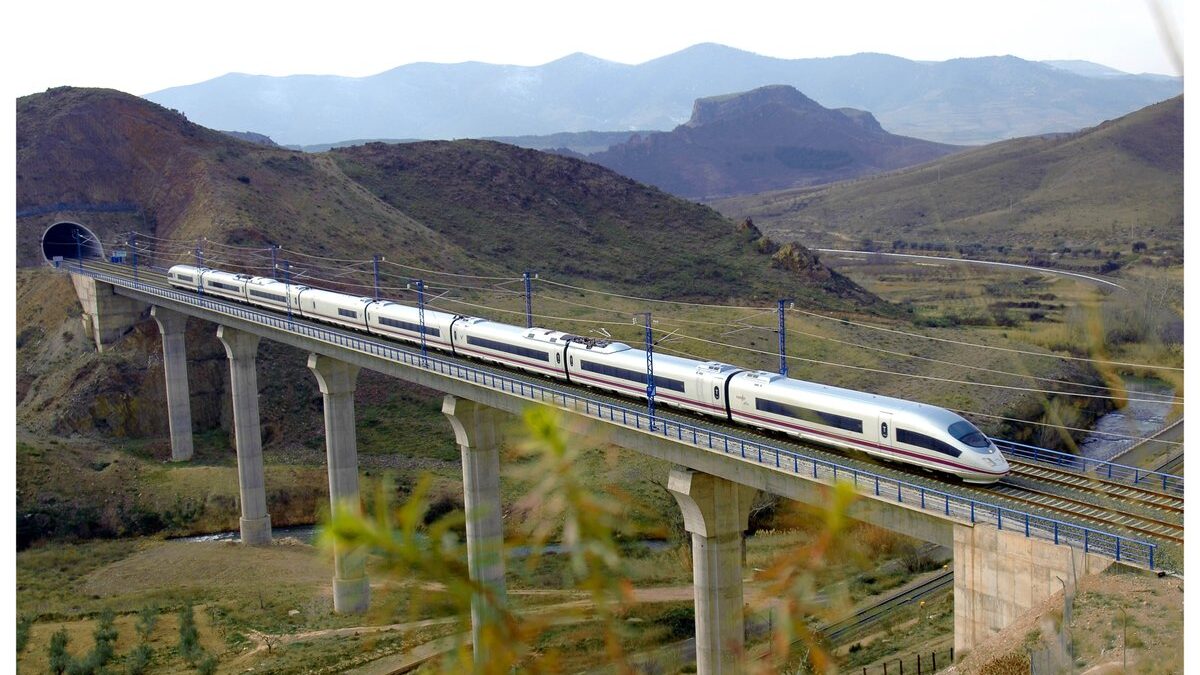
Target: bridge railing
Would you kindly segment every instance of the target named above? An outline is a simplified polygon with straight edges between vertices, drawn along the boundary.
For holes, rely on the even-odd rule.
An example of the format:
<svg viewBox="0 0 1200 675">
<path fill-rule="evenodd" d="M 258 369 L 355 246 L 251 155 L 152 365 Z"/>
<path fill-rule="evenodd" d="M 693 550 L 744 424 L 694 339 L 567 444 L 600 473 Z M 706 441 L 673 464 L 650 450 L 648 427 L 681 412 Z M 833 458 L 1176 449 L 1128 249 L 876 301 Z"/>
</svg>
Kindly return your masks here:
<svg viewBox="0 0 1200 675">
<path fill-rule="evenodd" d="M 828 483 L 850 481 L 858 492 L 965 522 L 991 524 L 1000 529 L 1076 547 L 1095 554 L 1154 569 L 1156 544 L 1025 512 L 915 484 L 753 440 L 683 422 L 649 415 L 646 410 L 594 399 L 572 392 L 425 354 L 373 338 L 314 325 L 207 296 L 166 288 L 95 270 L 84 268 L 83 273 L 99 280 L 269 327 L 309 337 L 320 341 L 517 396 L 527 400 L 564 408 L 610 423 L 655 434 L 667 438 Z M 77 268 L 70 267 L 70 273 L 80 273 Z"/>
<path fill-rule="evenodd" d="M 1183 495 L 1184 491 L 1184 477 L 1143 468 L 1071 454 L 998 438 L 991 439 L 1006 455 L 1069 470 L 1135 486 L 1145 486 Z"/>
</svg>

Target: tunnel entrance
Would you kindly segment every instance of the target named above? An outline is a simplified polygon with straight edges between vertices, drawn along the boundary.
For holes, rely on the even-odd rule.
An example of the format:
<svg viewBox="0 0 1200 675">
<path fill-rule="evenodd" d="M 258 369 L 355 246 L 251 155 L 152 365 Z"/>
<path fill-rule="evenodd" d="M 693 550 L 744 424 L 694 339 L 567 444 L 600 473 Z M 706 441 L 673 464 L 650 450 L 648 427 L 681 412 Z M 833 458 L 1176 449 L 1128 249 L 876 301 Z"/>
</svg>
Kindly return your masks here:
<svg viewBox="0 0 1200 675">
<path fill-rule="evenodd" d="M 73 260 L 79 258 L 81 253 L 84 258 L 104 258 L 103 247 L 99 238 L 89 229 L 77 223 L 66 221 L 62 221 L 52 225 L 43 233 L 41 242 L 43 255 L 47 261 L 52 261 L 56 256 L 60 256 L 65 260 Z M 78 235 L 78 245 L 76 240 Z"/>
</svg>

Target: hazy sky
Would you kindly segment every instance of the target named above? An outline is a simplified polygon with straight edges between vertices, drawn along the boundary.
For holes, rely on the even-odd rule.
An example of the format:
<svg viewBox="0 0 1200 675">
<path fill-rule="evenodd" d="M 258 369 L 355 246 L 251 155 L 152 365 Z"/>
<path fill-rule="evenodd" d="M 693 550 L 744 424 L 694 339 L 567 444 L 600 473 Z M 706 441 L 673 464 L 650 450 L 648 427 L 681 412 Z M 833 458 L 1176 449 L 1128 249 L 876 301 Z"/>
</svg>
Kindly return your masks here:
<svg viewBox="0 0 1200 675">
<path fill-rule="evenodd" d="M 230 72 L 276 75 L 302 74 L 369 75 L 414 61 L 457 62 L 470 60 L 535 66 L 578 51 L 622 63 L 640 63 L 701 42 L 714 42 L 780 58 L 822 57 L 872 51 L 925 60 L 1006 54 L 1033 60 L 1082 58 L 1130 72 L 1177 73 L 1154 16 L 1151 0 L 887 0 L 678 1 L 645 0 L 465 2 L 461 0 L 277 2 L 264 0 L 212 0 L 198 3 L 73 0 L 19 1 L 11 11 L 9 78 L 17 96 L 61 85 L 110 87 L 137 94 L 205 80 Z M 1182 48 L 1184 0 L 1157 0 Z"/>
</svg>

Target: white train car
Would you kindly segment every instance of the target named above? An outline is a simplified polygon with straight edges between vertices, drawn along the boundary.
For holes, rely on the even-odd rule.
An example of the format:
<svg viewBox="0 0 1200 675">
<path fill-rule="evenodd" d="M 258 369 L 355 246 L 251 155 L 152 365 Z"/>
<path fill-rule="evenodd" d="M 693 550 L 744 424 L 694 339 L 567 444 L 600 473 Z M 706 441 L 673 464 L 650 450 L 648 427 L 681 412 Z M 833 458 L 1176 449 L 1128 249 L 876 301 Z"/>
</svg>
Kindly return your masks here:
<svg viewBox="0 0 1200 675">
<path fill-rule="evenodd" d="M 654 357 L 655 400 L 664 404 L 724 418 L 727 412 L 723 397 L 725 383 L 736 368 L 715 362 L 703 362 L 658 353 Z M 647 370 L 646 352 L 623 343 L 602 341 L 594 342 L 572 343 L 567 351 L 567 371 L 571 381 L 636 397 L 646 400 Z"/>
<path fill-rule="evenodd" d="M 203 273 L 209 271 L 208 268 L 186 265 L 177 265 L 170 268 L 167 274 L 168 282 L 173 286 L 193 291 L 198 291 L 201 287 Z"/>
<path fill-rule="evenodd" d="M 253 276 L 245 274 L 237 274 L 211 269 L 202 272 L 200 276 L 201 280 L 201 286 L 204 292 L 212 295 L 247 302 L 246 288 L 247 283 Z"/>
<path fill-rule="evenodd" d="M 737 374 L 730 382 L 730 420 L 744 424 L 777 430 L 795 436 L 843 448 L 859 450 L 878 457 L 960 476 L 965 481 L 975 483 L 994 483 L 1009 472 L 1007 462 L 990 441 L 965 419 L 945 409 L 898 399 L 785 378 L 777 374 L 759 371 Z"/>
<path fill-rule="evenodd" d="M 399 339 L 419 345 L 423 328 L 426 345 L 431 348 L 443 349 L 448 351 L 452 349 L 451 332 L 452 326 L 459 315 L 428 309 L 424 310 L 424 325 L 421 321 L 421 314 L 418 308 L 385 300 L 372 303 L 367 308 L 367 326 L 371 333 Z"/>
<path fill-rule="evenodd" d="M 481 359 L 559 379 L 565 379 L 564 353 L 572 336 L 562 332 L 539 328 L 523 328 L 475 317 L 470 317 L 454 321 L 452 336 L 454 353 Z"/>
<path fill-rule="evenodd" d="M 290 308 L 295 312 L 299 313 L 298 300 L 301 293 L 310 288 L 304 285 L 288 284 L 266 277 L 253 277 L 246 281 L 245 288 L 247 300 L 253 304 L 285 312 Z"/>
<path fill-rule="evenodd" d="M 317 320 L 358 330 L 366 330 L 367 326 L 366 312 L 368 305 L 375 302 L 374 298 L 354 296 L 316 288 L 307 288 L 296 295 L 296 306 L 303 317 Z"/>
</svg>

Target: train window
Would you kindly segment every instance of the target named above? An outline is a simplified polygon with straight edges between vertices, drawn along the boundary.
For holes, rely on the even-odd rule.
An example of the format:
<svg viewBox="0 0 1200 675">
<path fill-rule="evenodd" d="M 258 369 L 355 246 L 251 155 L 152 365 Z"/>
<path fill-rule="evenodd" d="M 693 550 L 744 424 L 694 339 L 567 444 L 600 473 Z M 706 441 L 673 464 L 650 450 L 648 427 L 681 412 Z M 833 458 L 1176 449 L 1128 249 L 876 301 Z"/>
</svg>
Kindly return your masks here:
<svg viewBox="0 0 1200 675">
<path fill-rule="evenodd" d="M 570 356 L 569 359 L 569 365 L 574 366 L 573 356 Z"/>
<path fill-rule="evenodd" d="M 550 362 L 549 353 L 524 347 L 513 345 L 499 341 L 473 336 L 468 336 L 467 339 L 468 344 L 485 347 L 491 349 L 505 352 L 543 361 Z"/>
<path fill-rule="evenodd" d="M 557 353 L 555 355 L 555 360 L 556 364 L 561 364 L 561 354 Z"/>
<path fill-rule="evenodd" d="M 353 310 L 350 310 L 342 308 L 338 308 L 338 314 L 341 316 L 351 318 L 357 318 L 357 312 Z"/>
<path fill-rule="evenodd" d="M 714 386 L 714 399 L 718 401 L 720 400 L 720 387 L 718 386 Z"/>
<path fill-rule="evenodd" d="M 898 428 L 896 440 L 899 442 L 919 447 L 950 456 L 957 457 L 961 455 L 961 451 L 946 443 L 926 435 L 900 428 Z"/>
<path fill-rule="evenodd" d="M 881 437 L 885 439 L 888 437 L 888 424 L 884 421 L 881 425 Z"/>
<path fill-rule="evenodd" d="M 252 296 L 271 300 L 282 303 L 287 301 L 286 296 L 266 292 L 254 289 L 249 289 L 248 293 Z"/>
<path fill-rule="evenodd" d="M 176 278 L 181 281 L 188 282 L 194 282 L 194 278 L 192 276 L 179 273 L 180 274 L 176 274 Z"/>
<path fill-rule="evenodd" d="M 440 337 L 440 329 L 428 326 L 421 326 L 420 324 L 392 319 L 387 317 L 379 317 L 378 321 L 382 325 L 398 328 L 417 333 L 424 333 L 431 336 Z"/>
<path fill-rule="evenodd" d="M 960 421 L 950 425 L 948 430 L 949 434 L 961 442 L 974 448 L 989 448 L 989 443 L 987 437 L 983 435 L 980 431 L 968 422 L 964 421 Z"/>
<path fill-rule="evenodd" d="M 583 370 L 639 383 L 645 384 L 647 380 L 646 372 L 626 369 L 599 363 L 581 360 L 581 366 Z M 654 380 L 655 386 L 666 389 L 681 392 L 685 392 L 684 381 L 655 375 Z"/>
<path fill-rule="evenodd" d="M 756 409 L 809 422 L 837 428 L 861 434 L 863 430 L 863 424 L 862 420 L 832 413 L 815 410 L 762 398 L 756 398 Z"/>
<path fill-rule="evenodd" d="M 228 291 L 236 292 L 240 292 L 241 288 L 235 285 L 223 283 L 211 280 L 208 282 L 210 287 L 217 288 Z"/>
</svg>

